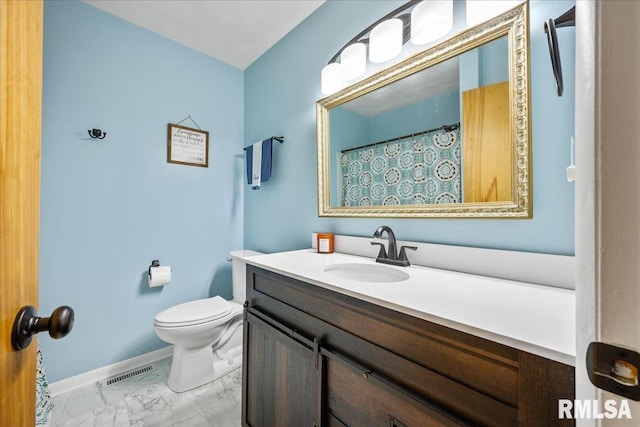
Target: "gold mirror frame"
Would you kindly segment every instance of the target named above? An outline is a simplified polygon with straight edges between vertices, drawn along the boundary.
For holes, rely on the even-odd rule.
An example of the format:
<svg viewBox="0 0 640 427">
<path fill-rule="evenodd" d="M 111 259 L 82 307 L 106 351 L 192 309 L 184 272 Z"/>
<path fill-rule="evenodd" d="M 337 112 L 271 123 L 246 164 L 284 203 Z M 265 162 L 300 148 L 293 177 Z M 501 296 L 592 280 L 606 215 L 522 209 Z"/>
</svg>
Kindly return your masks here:
<svg viewBox="0 0 640 427">
<path fill-rule="evenodd" d="M 531 162 L 529 80 L 529 42 L 528 1 L 521 5 L 489 21 L 467 30 L 433 47 L 427 49 L 387 69 L 377 73 L 334 94 L 319 100 L 316 105 L 317 125 L 318 194 L 318 213 L 319 217 L 404 218 L 511 218 L 526 219 L 532 217 Z M 509 80 L 510 130 L 513 152 L 511 164 L 512 174 L 512 199 L 508 202 L 496 202 L 382 206 L 335 207 L 330 205 L 330 186 L 329 111 L 349 101 L 496 39 L 507 35 L 509 50 Z"/>
</svg>

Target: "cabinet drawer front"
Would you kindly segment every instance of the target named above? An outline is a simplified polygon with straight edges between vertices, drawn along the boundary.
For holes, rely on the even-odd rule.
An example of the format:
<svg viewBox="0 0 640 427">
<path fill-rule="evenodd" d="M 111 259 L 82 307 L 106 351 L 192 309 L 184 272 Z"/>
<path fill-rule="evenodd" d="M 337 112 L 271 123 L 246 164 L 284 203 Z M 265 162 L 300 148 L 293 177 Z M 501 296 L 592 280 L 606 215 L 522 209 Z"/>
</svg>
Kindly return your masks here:
<svg viewBox="0 0 640 427">
<path fill-rule="evenodd" d="M 449 418 L 444 413 L 439 413 L 415 400 L 402 395 L 401 391 L 395 391 L 391 388 L 382 386 L 380 382 L 375 381 L 370 377 L 365 379 L 361 373 L 351 369 L 346 364 L 338 362 L 330 357 L 326 362 L 327 406 L 330 413 L 344 425 L 351 427 L 387 427 L 391 425 L 411 427 L 431 427 L 458 426 L 463 425 Z"/>
</svg>

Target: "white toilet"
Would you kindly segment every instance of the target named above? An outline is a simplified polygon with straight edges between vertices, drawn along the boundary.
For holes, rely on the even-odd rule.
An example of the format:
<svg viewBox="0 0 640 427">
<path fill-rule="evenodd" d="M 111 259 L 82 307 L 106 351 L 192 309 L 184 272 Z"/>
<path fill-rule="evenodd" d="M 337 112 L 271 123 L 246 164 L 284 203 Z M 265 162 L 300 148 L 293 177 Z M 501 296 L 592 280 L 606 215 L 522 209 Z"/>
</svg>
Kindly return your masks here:
<svg viewBox="0 0 640 427">
<path fill-rule="evenodd" d="M 169 388 L 176 392 L 183 392 L 204 385 L 241 366 L 242 358 L 242 334 L 243 306 L 246 295 L 246 258 L 261 254 L 255 251 L 241 250 L 231 252 L 233 289 L 233 301 L 228 301 L 219 296 L 192 301 L 174 306 L 157 314 L 154 320 L 155 329 L 159 338 L 166 342 L 174 345 L 173 358 L 168 383 Z"/>
</svg>

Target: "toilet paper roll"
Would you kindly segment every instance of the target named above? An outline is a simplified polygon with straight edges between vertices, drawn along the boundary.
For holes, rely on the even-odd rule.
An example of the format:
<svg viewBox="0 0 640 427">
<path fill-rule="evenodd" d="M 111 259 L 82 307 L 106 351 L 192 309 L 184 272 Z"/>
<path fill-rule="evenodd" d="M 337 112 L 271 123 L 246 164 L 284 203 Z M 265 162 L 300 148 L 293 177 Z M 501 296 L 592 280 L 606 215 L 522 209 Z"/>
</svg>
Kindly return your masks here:
<svg viewBox="0 0 640 427">
<path fill-rule="evenodd" d="M 150 271 L 148 275 L 148 281 L 149 287 L 157 287 L 166 285 L 170 283 L 171 277 L 171 266 L 159 266 L 157 267 L 150 267 Z"/>
</svg>

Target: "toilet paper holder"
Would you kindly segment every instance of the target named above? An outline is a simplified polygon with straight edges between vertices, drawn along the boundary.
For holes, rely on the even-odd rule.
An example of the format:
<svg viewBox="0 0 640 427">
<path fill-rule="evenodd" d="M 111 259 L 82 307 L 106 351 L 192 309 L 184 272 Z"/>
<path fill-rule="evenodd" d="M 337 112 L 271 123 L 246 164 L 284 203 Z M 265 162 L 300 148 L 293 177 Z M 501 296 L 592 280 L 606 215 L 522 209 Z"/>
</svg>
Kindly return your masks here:
<svg viewBox="0 0 640 427">
<path fill-rule="evenodd" d="M 159 267 L 160 265 L 159 260 L 152 260 L 151 264 L 148 269 L 148 275 L 151 276 L 151 268 L 154 267 Z"/>
<path fill-rule="evenodd" d="M 147 277 L 149 286 L 151 288 L 164 286 L 169 284 L 171 280 L 171 267 L 168 265 L 160 266 L 159 260 L 153 260 L 150 265 L 148 269 L 148 273 Z"/>
</svg>

